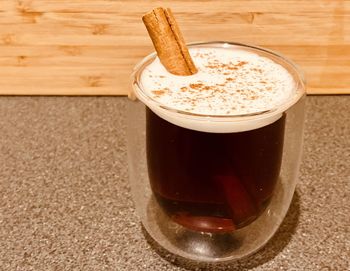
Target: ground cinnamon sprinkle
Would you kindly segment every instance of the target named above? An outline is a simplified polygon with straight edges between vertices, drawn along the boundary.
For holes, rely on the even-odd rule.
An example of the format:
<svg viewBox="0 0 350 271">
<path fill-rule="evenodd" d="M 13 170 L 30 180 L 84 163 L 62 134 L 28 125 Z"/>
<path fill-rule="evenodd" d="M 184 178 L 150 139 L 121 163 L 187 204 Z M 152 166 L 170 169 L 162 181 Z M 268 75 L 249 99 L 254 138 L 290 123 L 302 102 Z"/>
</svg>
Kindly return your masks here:
<svg viewBox="0 0 350 271">
<path fill-rule="evenodd" d="M 238 70 L 238 67 L 245 65 L 247 63 L 241 62 L 238 64 L 235 64 L 231 63 L 227 64 L 223 64 L 209 63 L 209 65 L 204 66 L 210 69 L 215 69 L 219 71 L 221 70 L 219 69 L 228 70 Z M 226 71 L 227 75 L 231 73 L 227 72 Z M 243 63 L 244 64 L 239 64 L 241 63 Z M 226 74 L 224 73 L 223 73 L 224 75 Z"/>
<path fill-rule="evenodd" d="M 183 92 L 185 92 L 189 89 L 186 87 L 182 87 L 179 89 Z"/>
<path fill-rule="evenodd" d="M 212 69 L 215 69 L 220 68 L 216 65 L 206 65 L 205 67 Z"/>
<path fill-rule="evenodd" d="M 160 96 L 166 93 L 166 91 L 164 90 L 155 90 L 151 91 L 152 93 L 158 96 Z"/>
<path fill-rule="evenodd" d="M 280 77 L 271 77 L 270 74 L 277 74 L 276 69 L 279 71 L 278 67 L 269 68 L 271 63 L 259 58 L 259 62 L 252 61 L 245 59 L 245 55 L 239 56 L 242 58 L 224 58 L 220 55 L 205 53 L 194 51 L 195 61 L 199 71 L 198 75 L 192 77 L 180 79 L 177 83 L 177 78 L 169 77 L 163 73 L 153 77 L 153 84 L 150 88 L 152 96 L 164 103 L 186 111 L 203 112 L 213 114 L 236 114 L 242 112 L 250 112 L 255 110 L 260 110 L 260 107 L 274 98 L 279 92 L 279 86 L 288 88 L 288 77 L 284 76 L 287 80 L 282 81 L 278 79 Z M 222 58 L 220 61 L 215 57 Z"/>
<path fill-rule="evenodd" d="M 241 67 L 239 66 L 243 66 L 249 63 L 245 61 L 241 61 L 237 64 L 235 65 L 237 66 Z"/>
<path fill-rule="evenodd" d="M 204 85 L 201 83 L 192 83 L 188 86 L 190 86 L 190 88 L 197 89 L 199 89 L 203 87 Z"/>
<path fill-rule="evenodd" d="M 230 70 L 238 70 L 238 67 L 234 66 L 227 65 L 227 67 L 226 68 Z"/>
<path fill-rule="evenodd" d="M 212 88 L 209 86 L 205 86 L 201 89 L 206 90 L 210 90 Z"/>
</svg>

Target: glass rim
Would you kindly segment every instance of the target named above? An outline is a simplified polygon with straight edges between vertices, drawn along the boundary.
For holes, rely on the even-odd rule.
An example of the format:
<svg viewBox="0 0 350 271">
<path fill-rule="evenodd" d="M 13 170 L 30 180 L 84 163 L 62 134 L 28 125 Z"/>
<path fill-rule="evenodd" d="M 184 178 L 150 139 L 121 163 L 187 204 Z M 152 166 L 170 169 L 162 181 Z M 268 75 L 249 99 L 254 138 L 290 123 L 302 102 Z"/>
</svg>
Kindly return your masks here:
<svg viewBox="0 0 350 271">
<path fill-rule="evenodd" d="M 270 56 L 278 59 L 282 63 L 278 63 L 288 70 L 288 72 L 294 71 L 292 75 L 295 81 L 295 87 L 293 90 L 294 94 L 292 98 L 275 107 L 264 110 L 251 113 L 239 114 L 227 114 L 223 115 L 213 114 L 215 115 L 207 114 L 195 113 L 179 109 L 165 105 L 153 98 L 145 92 L 140 81 L 140 77 L 145 67 L 147 67 L 157 56 L 157 52 L 152 52 L 136 64 L 131 75 L 132 85 L 136 97 L 148 107 L 156 106 L 158 109 L 167 111 L 185 117 L 202 118 L 220 121 L 248 119 L 260 117 L 263 118 L 286 111 L 301 99 L 304 95 L 306 82 L 304 74 L 300 68 L 291 60 L 281 54 L 269 49 L 253 45 L 236 42 L 222 41 L 202 41 L 200 42 L 194 42 L 186 44 L 190 47 L 203 46 L 207 45 L 225 48 L 238 47 L 248 49 L 266 54 L 265 56 Z"/>
</svg>

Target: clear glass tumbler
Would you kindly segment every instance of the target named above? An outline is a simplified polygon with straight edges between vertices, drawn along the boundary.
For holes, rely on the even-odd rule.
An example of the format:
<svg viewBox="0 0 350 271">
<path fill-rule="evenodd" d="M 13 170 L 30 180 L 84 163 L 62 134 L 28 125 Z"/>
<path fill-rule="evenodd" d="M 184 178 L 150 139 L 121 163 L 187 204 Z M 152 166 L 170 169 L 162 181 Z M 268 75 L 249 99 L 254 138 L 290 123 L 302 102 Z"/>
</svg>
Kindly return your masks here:
<svg viewBox="0 0 350 271">
<path fill-rule="evenodd" d="M 281 56 L 268 50 L 248 45 L 226 42 L 208 42 L 204 43 L 189 44 L 190 47 L 222 47 L 249 51 L 271 59 L 289 71 L 296 83 L 295 94 L 285 103 L 277 108 L 255 114 L 243 115 L 215 116 L 192 114 L 169 108 L 160 104 L 147 95 L 140 82 L 140 75 L 145 67 L 157 57 L 154 53 L 144 58 L 135 68 L 132 78 L 132 86 L 137 99 L 128 103 L 128 117 L 127 142 L 129 171 L 132 195 L 137 212 L 144 227 L 152 238 L 161 246 L 172 253 L 191 260 L 205 262 L 219 262 L 235 260 L 249 255 L 261 248 L 274 234 L 285 216 L 291 202 L 296 185 L 301 158 L 304 115 L 305 89 L 303 77 L 292 62 Z"/>
</svg>

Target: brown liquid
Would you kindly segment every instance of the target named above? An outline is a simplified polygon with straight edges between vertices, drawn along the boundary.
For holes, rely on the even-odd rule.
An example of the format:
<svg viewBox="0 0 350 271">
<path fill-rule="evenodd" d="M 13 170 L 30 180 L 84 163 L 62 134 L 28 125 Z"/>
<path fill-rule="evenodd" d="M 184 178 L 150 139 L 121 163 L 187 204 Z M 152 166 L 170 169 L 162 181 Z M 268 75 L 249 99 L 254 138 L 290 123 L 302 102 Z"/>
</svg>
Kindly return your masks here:
<svg viewBox="0 0 350 271">
<path fill-rule="evenodd" d="M 157 200 L 167 214 L 177 223 L 192 230 L 208 232 L 227 232 L 243 227 L 257 218 L 267 206 L 273 193 L 280 171 L 283 145 L 285 116 L 273 123 L 258 129 L 235 133 L 206 133 L 183 128 L 169 123 L 147 109 L 147 153 L 149 177 L 153 192 Z"/>
</svg>

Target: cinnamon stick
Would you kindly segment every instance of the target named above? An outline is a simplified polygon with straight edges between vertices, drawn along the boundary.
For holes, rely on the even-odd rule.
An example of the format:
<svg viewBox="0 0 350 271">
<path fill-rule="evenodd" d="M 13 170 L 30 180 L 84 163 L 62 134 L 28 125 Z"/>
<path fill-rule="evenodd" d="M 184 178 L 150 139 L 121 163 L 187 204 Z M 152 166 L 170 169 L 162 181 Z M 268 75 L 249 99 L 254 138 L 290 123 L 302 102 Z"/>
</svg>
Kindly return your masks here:
<svg viewBox="0 0 350 271">
<path fill-rule="evenodd" d="M 169 72 L 176 75 L 190 75 L 195 74 L 197 70 L 190 55 L 181 32 L 170 9 L 166 8 L 158 7 L 143 16 L 142 18 L 156 50 L 160 61 Z"/>
</svg>

